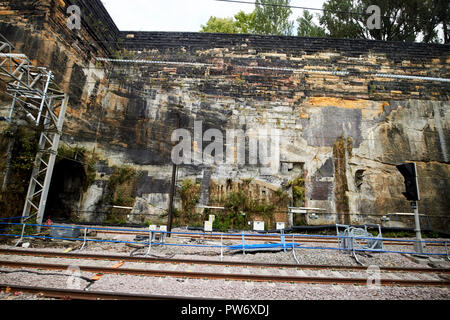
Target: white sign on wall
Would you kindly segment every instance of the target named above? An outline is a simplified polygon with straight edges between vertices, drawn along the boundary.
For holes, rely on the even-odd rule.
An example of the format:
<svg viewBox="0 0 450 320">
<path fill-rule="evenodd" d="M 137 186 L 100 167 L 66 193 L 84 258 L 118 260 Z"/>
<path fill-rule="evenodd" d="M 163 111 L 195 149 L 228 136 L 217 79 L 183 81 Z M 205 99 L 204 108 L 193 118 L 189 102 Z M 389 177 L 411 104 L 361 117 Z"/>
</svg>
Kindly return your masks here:
<svg viewBox="0 0 450 320">
<path fill-rule="evenodd" d="M 256 231 L 264 231 L 264 221 L 254 221 L 253 224 L 253 230 Z"/>
<path fill-rule="evenodd" d="M 204 231 L 207 232 L 212 232 L 212 223 L 213 225 L 212 221 L 204 221 Z"/>
<path fill-rule="evenodd" d="M 283 222 L 277 222 L 276 225 L 276 229 L 279 230 L 285 229 L 285 223 Z"/>
</svg>

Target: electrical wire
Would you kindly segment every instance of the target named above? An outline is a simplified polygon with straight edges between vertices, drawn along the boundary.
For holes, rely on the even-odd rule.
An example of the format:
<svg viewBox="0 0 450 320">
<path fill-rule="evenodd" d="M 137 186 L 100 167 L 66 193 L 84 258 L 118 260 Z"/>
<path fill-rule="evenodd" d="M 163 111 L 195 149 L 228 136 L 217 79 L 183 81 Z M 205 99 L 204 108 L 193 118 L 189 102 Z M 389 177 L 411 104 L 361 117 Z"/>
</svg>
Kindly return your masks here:
<svg viewBox="0 0 450 320">
<path fill-rule="evenodd" d="M 314 11 L 330 12 L 335 13 L 340 13 L 356 15 L 363 16 L 361 15 L 368 16 L 368 14 L 365 14 L 365 15 L 360 12 L 348 11 L 341 11 L 329 10 L 321 8 L 316 8 L 300 6 L 296 6 L 288 4 L 288 5 L 283 4 L 269 3 L 260 3 L 247 1 L 237 0 L 215 0 L 213 1 L 223 2 L 234 3 L 245 4 L 258 5 L 263 7 L 267 6 L 272 7 L 277 7 L 293 9 L 298 9 Z"/>
<path fill-rule="evenodd" d="M 369 17 L 371 14 L 363 12 L 349 11 L 331 10 L 329 9 L 317 8 L 298 6 L 281 4 L 269 3 L 265 3 L 265 4 L 247 1 L 237 0 L 213 0 L 216 1 L 221 2 L 236 3 L 258 5 L 263 7 L 265 6 L 278 7 L 294 9 L 299 9 L 313 11 L 318 11 L 342 14 L 345 14 L 358 16 Z M 391 19 L 391 17 L 382 15 L 379 17 L 387 19 Z M 420 18 L 416 16 L 416 20 L 420 21 Z M 408 1 L 410 0 L 405 0 Z"/>
<path fill-rule="evenodd" d="M 75 274 L 54 273 L 46 272 L 41 272 L 26 270 L 14 270 L 10 271 L 4 270 L 0 270 L 0 273 L 4 273 L 8 274 L 13 273 L 27 273 L 39 275 L 61 276 L 70 277 L 74 277 L 79 278 L 88 282 L 91 283 L 95 282 L 95 280 L 90 279 L 90 278 Z"/>
</svg>

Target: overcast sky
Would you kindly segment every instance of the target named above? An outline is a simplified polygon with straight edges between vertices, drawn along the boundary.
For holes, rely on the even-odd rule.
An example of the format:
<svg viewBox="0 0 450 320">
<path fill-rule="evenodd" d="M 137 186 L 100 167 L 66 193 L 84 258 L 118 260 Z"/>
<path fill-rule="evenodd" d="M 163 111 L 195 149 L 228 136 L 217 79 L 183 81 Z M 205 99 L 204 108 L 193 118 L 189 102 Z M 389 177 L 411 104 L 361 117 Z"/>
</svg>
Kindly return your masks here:
<svg viewBox="0 0 450 320">
<path fill-rule="evenodd" d="M 254 10 L 254 5 L 222 2 L 211 0 L 106 0 L 102 0 L 103 3 L 115 22 L 118 28 L 122 31 L 177 31 L 196 32 L 200 31 L 202 24 L 206 24 L 210 16 L 222 17 L 231 17 L 239 11 L 242 10 L 248 13 Z M 316 8 L 321 8 L 324 0 L 291 0 L 291 5 L 298 6 Z M 295 20 L 297 16 L 302 15 L 302 9 L 292 9 L 293 13 L 291 20 Z M 244 1 L 254 2 L 254 0 L 246 0 Z M 313 15 L 319 11 L 312 11 Z"/>
</svg>

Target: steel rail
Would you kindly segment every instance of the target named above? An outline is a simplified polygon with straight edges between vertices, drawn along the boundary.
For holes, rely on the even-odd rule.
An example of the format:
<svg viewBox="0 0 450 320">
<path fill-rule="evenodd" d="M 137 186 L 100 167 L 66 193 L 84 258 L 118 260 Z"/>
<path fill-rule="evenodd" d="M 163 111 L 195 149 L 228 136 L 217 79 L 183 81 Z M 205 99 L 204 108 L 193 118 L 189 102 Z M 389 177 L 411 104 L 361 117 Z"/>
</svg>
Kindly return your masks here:
<svg viewBox="0 0 450 320">
<path fill-rule="evenodd" d="M 188 259 L 158 258 L 115 255 L 75 253 L 69 253 L 45 251 L 34 251 L 15 249 L 0 249 L 0 254 L 9 255 L 36 256 L 42 257 L 75 259 L 98 260 L 103 260 L 120 261 L 142 263 L 158 263 L 179 264 L 202 265 L 216 265 L 232 267 L 276 268 L 308 269 L 313 270 L 321 269 L 336 270 L 366 270 L 366 267 L 358 265 L 353 266 L 349 265 L 320 265 L 298 264 L 264 263 L 251 262 L 231 261 Z M 431 268 L 409 267 L 399 267 L 379 266 L 380 271 L 393 272 L 435 273 L 450 273 L 450 268 Z"/>
<path fill-rule="evenodd" d="M 299 241 L 301 240 L 305 242 L 320 243 L 326 243 L 337 244 L 338 241 L 333 239 L 325 240 L 318 237 L 310 236 L 307 237 L 303 236 L 293 236 Z M 182 235 L 174 234 L 173 237 L 180 238 L 187 238 L 207 240 L 219 240 L 222 238 L 218 235 L 201 235 L 195 234 L 191 235 L 185 234 Z M 148 236 L 148 232 L 136 231 L 95 231 L 101 234 L 106 234 L 139 235 Z M 262 235 L 260 236 L 245 236 L 245 240 L 252 241 L 264 240 L 267 241 L 279 241 L 281 237 L 267 236 Z M 406 241 L 402 242 L 400 238 L 397 242 L 389 241 L 383 241 L 383 245 L 392 245 L 411 246 L 414 244 Z M 224 235 L 222 239 L 225 240 L 242 240 L 242 235 Z M 427 243 L 427 246 L 444 246 L 444 244 L 431 243 Z M 286 234 L 285 235 L 286 238 L 292 239 L 292 235 Z"/>
<path fill-rule="evenodd" d="M 77 265 L 80 271 L 99 274 L 120 274 L 156 277 L 168 277 L 213 280 L 230 280 L 243 281 L 266 282 L 279 282 L 321 284 L 348 284 L 353 285 L 358 284 L 362 285 L 367 284 L 367 278 L 361 278 L 324 277 L 302 276 L 272 275 L 262 274 L 222 273 L 200 272 L 192 272 L 168 270 L 153 270 L 125 268 L 116 268 L 93 266 L 81 266 Z M 380 279 L 380 285 L 385 286 L 395 285 L 406 286 L 436 286 L 445 287 L 450 286 L 450 281 L 446 280 L 428 280 Z M 28 268 L 54 270 L 66 270 L 72 265 L 41 263 L 22 262 L 6 261 L 0 260 L 0 266 L 12 268 Z"/>
<path fill-rule="evenodd" d="M 54 298 L 68 300 L 68 299 L 73 300 L 208 300 L 208 298 L 176 296 L 155 295 L 133 294 L 117 292 L 95 291 L 89 291 L 41 287 L 23 286 L 4 284 L 0 284 L 0 291 L 10 290 L 12 292 L 20 292 L 41 295 L 48 298 Z"/>
</svg>

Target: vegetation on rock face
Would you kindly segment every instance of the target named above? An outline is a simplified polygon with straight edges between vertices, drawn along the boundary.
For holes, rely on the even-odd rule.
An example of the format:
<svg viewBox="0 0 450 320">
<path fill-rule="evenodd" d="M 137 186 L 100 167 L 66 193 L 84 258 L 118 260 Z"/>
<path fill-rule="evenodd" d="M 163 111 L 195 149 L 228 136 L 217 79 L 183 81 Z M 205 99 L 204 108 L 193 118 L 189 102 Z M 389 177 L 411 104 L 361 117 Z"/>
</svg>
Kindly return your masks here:
<svg viewBox="0 0 450 320">
<path fill-rule="evenodd" d="M 306 192 L 305 185 L 305 181 L 303 177 L 304 176 L 299 176 L 290 181 L 286 184 L 286 187 L 291 187 L 292 189 L 292 205 L 295 207 L 303 207 L 305 203 Z M 297 225 L 304 225 L 306 222 L 303 215 L 302 215 L 296 214 L 298 215 L 294 215 L 294 224 Z"/>
<path fill-rule="evenodd" d="M 352 156 L 352 150 L 353 142 L 350 137 L 347 138 L 341 137 L 337 139 L 333 146 L 333 152 L 335 172 L 335 188 L 336 210 L 339 215 L 339 223 L 350 224 L 350 219 L 349 212 L 350 214 L 349 199 L 346 193 L 349 189 L 346 173 L 347 160 Z"/>
<path fill-rule="evenodd" d="M 109 179 L 107 187 L 108 192 L 105 198 L 105 203 L 106 203 L 112 206 L 116 206 L 133 207 L 135 200 L 134 191 L 134 187 L 136 176 L 136 171 L 132 167 L 126 166 L 121 167 L 113 166 L 113 172 Z M 111 207 L 105 219 L 105 223 L 114 224 L 122 224 L 126 223 L 126 214 L 129 213 L 129 210 Z"/>
<path fill-rule="evenodd" d="M 305 199 L 305 182 L 303 177 L 299 176 L 287 184 L 286 187 L 292 187 L 293 199 L 293 206 L 298 207 L 300 207 L 304 205 Z"/>
<path fill-rule="evenodd" d="M 275 224 L 275 213 L 278 208 L 285 208 L 290 200 L 288 193 L 281 188 L 272 192 L 271 196 L 264 198 L 252 196 L 252 179 L 243 179 L 237 191 L 232 191 L 227 193 L 226 198 L 217 204 L 225 207 L 226 210 L 216 213 L 216 218 L 213 224 L 213 228 L 223 231 L 230 229 L 238 229 L 245 230 L 251 228 L 246 222 L 256 220 L 264 220 L 266 228 L 269 228 Z"/>
<path fill-rule="evenodd" d="M 14 134 L 14 143 L 12 154 L 15 155 L 11 158 L 10 169 L 10 175 L 9 182 L 5 191 L 1 193 L 0 202 L 0 216 L 4 217 L 21 216 L 24 204 L 24 201 L 28 187 L 38 147 L 38 136 L 36 131 L 23 127 L 19 127 L 15 133 L 8 129 L 3 132 L 0 138 L 2 142 L 1 144 L 2 148 L 1 152 L 2 158 L 6 158 L 7 154 L 7 150 L 3 149 L 8 145 L 8 141 L 11 137 L 11 134 Z M 4 177 L 2 174 L 2 184 Z"/>
<path fill-rule="evenodd" d="M 113 172 L 110 177 L 107 187 L 109 191 L 107 195 L 107 202 L 112 205 L 121 206 L 132 206 L 134 203 L 134 197 L 132 197 L 132 190 L 134 179 L 136 175 L 136 172 L 133 168 L 125 166 L 123 167 L 119 167 L 113 166 Z"/>
<path fill-rule="evenodd" d="M 195 209 L 200 199 L 201 185 L 189 179 L 185 179 L 182 183 L 180 190 L 179 190 L 182 203 L 182 207 L 181 212 L 178 213 L 178 224 L 188 224 L 192 226 L 195 225 L 202 225 L 203 217 L 195 212 Z"/>
<path fill-rule="evenodd" d="M 13 157 L 11 156 L 9 181 L 6 186 L 6 190 L 1 194 L 0 201 L 0 216 L 21 216 L 23 208 L 25 196 L 29 186 L 31 174 L 34 167 L 34 163 L 38 149 L 39 132 L 25 127 L 18 127 L 17 130 L 10 128 L 5 129 L 0 136 L 2 149 L 0 151 L 2 159 L 7 157 L 6 148 L 10 140 L 14 142 L 12 151 Z M 96 156 L 91 156 L 88 161 L 88 153 L 86 149 L 82 147 L 67 147 L 61 144 L 59 148 L 55 162 L 56 166 L 61 160 L 72 160 L 78 163 L 84 168 L 87 179 L 83 186 L 84 192 L 94 182 L 96 173 L 95 165 L 97 160 Z M 6 166 L 6 161 L 2 161 L 2 165 Z M 1 177 L 3 182 L 4 176 Z"/>
<path fill-rule="evenodd" d="M 225 212 L 218 214 L 213 224 L 213 227 L 222 231 L 225 231 L 229 229 L 239 229 L 244 230 L 249 228 L 247 221 L 252 221 L 256 216 L 267 222 L 273 222 L 273 217 L 276 207 L 275 203 L 270 203 L 265 199 L 261 200 L 257 199 L 250 199 L 244 192 L 241 191 L 237 192 L 233 192 L 229 193 L 224 203 L 224 207 L 226 208 Z"/>
</svg>

